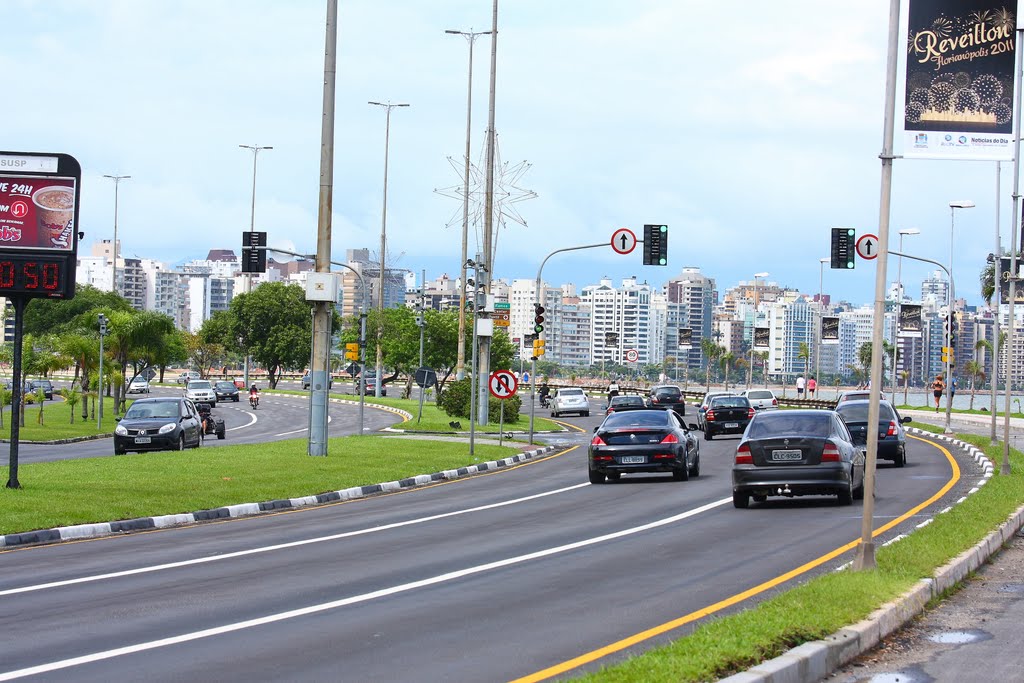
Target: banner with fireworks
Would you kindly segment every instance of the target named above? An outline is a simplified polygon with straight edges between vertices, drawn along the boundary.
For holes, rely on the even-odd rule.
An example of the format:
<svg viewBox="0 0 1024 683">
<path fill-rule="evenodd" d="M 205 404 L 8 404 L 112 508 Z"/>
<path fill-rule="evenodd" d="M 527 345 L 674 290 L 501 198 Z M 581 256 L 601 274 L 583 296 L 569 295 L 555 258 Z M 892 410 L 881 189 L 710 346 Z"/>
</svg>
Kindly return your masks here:
<svg viewBox="0 0 1024 683">
<path fill-rule="evenodd" d="M 690 349 L 692 345 L 692 328 L 678 328 L 678 341 L 677 346 L 681 349 Z"/>
<path fill-rule="evenodd" d="M 839 343 L 839 328 L 840 318 L 833 316 L 823 316 L 821 319 L 821 331 L 820 338 L 823 343 Z"/>
<path fill-rule="evenodd" d="M 754 347 L 759 348 L 765 348 L 770 347 L 770 327 L 754 327 Z"/>
<path fill-rule="evenodd" d="M 899 307 L 898 320 L 898 336 L 903 337 L 921 337 L 922 333 L 922 305 L 903 304 Z"/>
<path fill-rule="evenodd" d="M 1014 52 L 1017 0 L 910 0 L 908 21 L 904 137 L 904 157 L 943 159 L 1008 160 L 1012 158 L 1014 89 Z"/>
</svg>

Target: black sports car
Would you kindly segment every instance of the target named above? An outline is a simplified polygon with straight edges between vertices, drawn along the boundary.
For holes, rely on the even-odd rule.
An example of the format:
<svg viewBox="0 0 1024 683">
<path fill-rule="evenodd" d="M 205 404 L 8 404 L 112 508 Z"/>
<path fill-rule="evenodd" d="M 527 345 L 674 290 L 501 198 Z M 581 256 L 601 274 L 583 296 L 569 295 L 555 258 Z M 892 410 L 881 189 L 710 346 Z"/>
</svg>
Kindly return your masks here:
<svg viewBox="0 0 1024 683">
<path fill-rule="evenodd" d="M 901 417 L 889 401 L 881 400 L 879 404 L 878 426 L 879 430 L 877 454 L 878 458 L 892 460 L 896 467 L 903 467 L 906 462 L 906 437 L 903 424 L 912 421 L 910 417 Z M 851 433 L 855 444 L 866 446 L 868 437 L 868 412 L 871 401 L 863 400 L 847 400 L 839 403 L 835 410 L 845 422 Z"/>
<path fill-rule="evenodd" d="M 589 480 L 592 484 L 604 483 L 605 479 L 618 480 L 623 473 L 654 472 L 671 472 L 674 479 L 684 481 L 700 473 L 699 442 L 690 430 L 695 429 L 695 425 L 685 426 L 673 410 L 643 409 L 611 412 L 596 429 L 588 450 Z"/>
<path fill-rule="evenodd" d="M 747 508 L 751 497 L 757 502 L 763 502 L 770 496 L 836 495 L 841 505 L 851 505 L 854 498 L 863 497 L 865 454 L 863 448 L 854 444 L 849 430 L 843 420 L 833 411 L 807 409 L 759 411 L 753 418 L 737 448 L 732 473 L 734 507 Z"/>
</svg>

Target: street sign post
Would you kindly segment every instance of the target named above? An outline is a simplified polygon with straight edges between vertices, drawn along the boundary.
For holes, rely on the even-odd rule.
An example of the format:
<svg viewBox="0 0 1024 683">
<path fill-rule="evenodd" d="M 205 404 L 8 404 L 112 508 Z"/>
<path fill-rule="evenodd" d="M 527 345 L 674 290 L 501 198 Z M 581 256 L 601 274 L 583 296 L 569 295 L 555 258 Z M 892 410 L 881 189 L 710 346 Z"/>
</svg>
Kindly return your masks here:
<svg viewBox="0 0 1024 683">
<path fill-rule="evenodd" d="M 878 254 L 878 236 L 868 233 L 858 238 L 856 244 L 856 253 L 862 258 L 869 260 L 877 258 Z"/>
<path fill-rule="evenodd" d="M 631 253 L 635 249 L 637 242 L 636 234 L 627 228 L 621 228 L 613 232 L 611 239 L 611 246 L 616 253 L 623 254 Z"/>
<path fill-rule="evenodd" d="M 625 352 L 624 358 L 628 362 L 637 362 L 639 359 L 639 352 L 635 349 L 630 349 Z"/>
</svg>

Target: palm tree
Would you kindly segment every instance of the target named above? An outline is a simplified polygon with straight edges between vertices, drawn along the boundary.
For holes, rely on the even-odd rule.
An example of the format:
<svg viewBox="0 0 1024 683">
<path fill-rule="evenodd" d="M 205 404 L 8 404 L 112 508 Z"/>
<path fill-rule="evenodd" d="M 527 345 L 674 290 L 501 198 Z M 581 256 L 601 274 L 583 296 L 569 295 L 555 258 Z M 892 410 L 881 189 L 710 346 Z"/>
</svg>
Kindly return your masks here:
<svg viewBox="0 0 1024 683">
<path fill-rule="evenodd" d="M 701 351 L 705 359 L 706 367 L 706 379 L 707 391 L 710 391 L 710 374 L 712 362 L 720 355 L 722 348 L 709 338 L 701 338 Z"/>
<path fill-rule="evenodd" d="M 904 386 L 904 400 L 903 404 L 908 406 L 908 397 L 909 385 L 910 371 L 905 369 L 900 371 L 900 378 L 903 382 Z"/>
<path fill-rule="evenodd" d="M 810 346 L 805 342 L 799 342 L 799 349 L 796 358 L 804 360 L 804 375 L 807 376 L 810 354 Z"/>
<path fill-rule="evenodd" d="M 971 387 L 971 396 L 969 409 L 973 411 L 973 405 L 976 391 L 975 380 L 977 379 L 983 383 L 985 378 L 984 365 L 975 360 L 971 360 L 965 364 L 964 369 L 970 379 Z"/>
<path fill-rule="evenodd" d="M 725 386 L 725 390 L 728 391 L 729 379 L 729 374 L 730 368 L 735 359 L 734 353 L 727 351 L 722 347 L 720 347 L 719 362 L 724 372 Z"/>
</svg>

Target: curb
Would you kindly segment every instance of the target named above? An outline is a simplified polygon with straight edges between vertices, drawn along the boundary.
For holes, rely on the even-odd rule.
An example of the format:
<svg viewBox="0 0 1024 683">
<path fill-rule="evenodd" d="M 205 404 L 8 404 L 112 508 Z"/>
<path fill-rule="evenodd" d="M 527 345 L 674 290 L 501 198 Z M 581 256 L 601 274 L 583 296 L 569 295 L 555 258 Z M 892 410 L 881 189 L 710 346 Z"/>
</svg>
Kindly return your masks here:
<svg viewBox="0 0 1024 683">
<path fill-rule="evenodd" d="M 22 547 L 30 545 L 100 537 L 136 531 L 171 527 L 218 519 L 235 518 L 356 499 L 380 493 L 393 492 L 442 481 L 450 481 L 484 472 L 496 470 L 529 460 L 555 450 L 554 446 L 545 446 L 495 461 L 489 461 L 456 469 L 414 476 L 395 481 L 356 487 L 309 496 L 252 503 L 244 503 L 200 511 L 101 523 L 85 524 L 19 533 L 0 536 L 0 548 Z"/>
<path fill-rule="evenodd" d="M 993 532 L 946 564 L 937 568 L 931 578 L 920 580 L 916 586 L 900 597 L 880 607 L 865 619 L 820 640 L 802 644 L 773 659 L 763 662 L 752 668 L 720 680 L 719 683 L 817 683 L 855 658 L 875 647 L 881 640 L 901 628 L 924 611 L 929 601 L 942 596 L 980 567 L 1024 526 L 1024 505 Z M 994 466 L 982 451 L 972 445 L 948 436 L 912 428 L 906 431 L 952 444 L 967 452 L 983 470 L 982 486 L 994 475 Z M 948 512 L 950 508 L 945 508 L 937 514 Z M 918 528 L 931 522 L 927 519 Z M 968 495 L 979 489 L 974 487 Z"/>
</svg>

